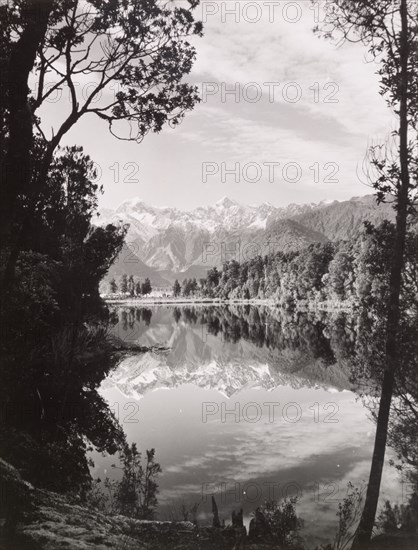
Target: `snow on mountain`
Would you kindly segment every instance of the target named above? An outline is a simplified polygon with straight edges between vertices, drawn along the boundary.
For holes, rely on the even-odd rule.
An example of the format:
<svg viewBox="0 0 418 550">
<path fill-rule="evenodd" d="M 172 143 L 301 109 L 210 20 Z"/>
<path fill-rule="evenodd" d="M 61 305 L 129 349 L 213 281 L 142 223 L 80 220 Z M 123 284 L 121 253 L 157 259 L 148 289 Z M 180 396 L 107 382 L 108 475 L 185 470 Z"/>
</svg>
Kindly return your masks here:
<svg viewBox="0 0 418 550">
<path fill-rule="evenodd" d="M 111 223 L 124 223 L 129 225 L 126 243 L 138 259 L 137 276 L 144 277 L 144 265 L 155 272 L 154 279 L 158 280 L 157 273 L 162 274 L 164 279 L 171 281 L 175 278 L 184 278 L 193 272 L 205 277 L 206 270 L 215 265 L 220 267 L 225 260 L 223 248 L 228 251 L 255 245 L 260 249 L 267 241 L 276 243 L 280 250 L 298 249 L 314 242 L 350 238 L 366 220 L 378 223 L 383 219 L 391 219 L 393 211 L 385 205 L 377 206 L 374 196 L 355 197 L 348 201 L 341 202 L 325 200 L 318 204 L 291 204 L 285 207 L 277 207 L 267 202 L 257 205 L 244 205 L 225 196 L 213 205 L 196 208 L 190 211 L 183 211 L 176 208 L 150 206 L 138 197 L 122 203 L 116 210 L 103 209 L 93 223 L 100 225 Z M 111 267 L 109 277 L 116 275 Z M 211 254 L 204 253 L 210 248 Z M 119 272 L 124 266 L 119 265 Z"/>
<path fill-rule="evenodd" d="M 284 218 L 293 216 L 322 205 L 298 205 L 292 204 L 285 208 L 276 207 L 269 203 L 265 202 L 260 205 L 245 206 L 225 196 L 212 206 L 199 207 L 191 211 L 181 211 L 175 208 L 168 208 L 154 207 L 137 198 L 131 199 L 122 203 L 116 210 L 104 209 L 100 212 L 100 216 L 97 223 L 101 224 L 121 221 L 130 224 L 127 241 L 139 238 L 146 243 L 155 236 L 171 227 L 175 227 L 184 230 L 203 230 L 214 233 L 224 230 L 238 230 L 252 228 L 265 228 L 270 217 Z"/>
<path fill-rule="evenodd" d="M 224 196 L 224 197 L 215 203 L 215 207 L 220 208 L 229 208 L 237 206 L 239 206 L 237 202 L 230 199 L 226 196 Z"/>
</svg>

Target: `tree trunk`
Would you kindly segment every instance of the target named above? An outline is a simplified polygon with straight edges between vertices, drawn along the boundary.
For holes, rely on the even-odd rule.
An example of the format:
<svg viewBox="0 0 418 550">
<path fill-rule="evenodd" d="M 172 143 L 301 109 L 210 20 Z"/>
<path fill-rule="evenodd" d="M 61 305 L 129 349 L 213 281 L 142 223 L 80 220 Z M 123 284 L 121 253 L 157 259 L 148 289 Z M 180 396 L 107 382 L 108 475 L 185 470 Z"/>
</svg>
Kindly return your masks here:
<svg viewBox="0 0 418 550">
<path fill-rule="evenodd" d="M 396 369 L 399 365 L 399 358 L 400 300 L 407 225 L 409 184 L 408 149 L 408 66 L 409 55 L 407 0 L 401 0 L 400 11 L 402 25 L 400 54 L 401 60 L 400 106 L 399 115 L 400 119 L 399 134 L 400 143 L 399 147 L 400 161 L 400 184 L 397 197 L 396 235 L 391 266 L 389 299 L 387 321 L 386 350 L 386 365 L 382 385 L 373 456 L 364 508 L 356 535 L 351 550 L 358 550 L 366 548 L 371 539 L 378 503 L 385 454 L 392 396 Z"/>
<path fill-rule="evenodd" d="M 32 172 L 30 159 L 33 142 L 33 120 L 28 98 L 29 91 L 28 82 L 30 74 L 33 69 L 37 53 L 45 37 L 49 18 L 54 0 L 29 0 L 27 4 L 22 10 L 23 30 L 19 40 L 13 45 L 9 60 L 7 90 L 8 94 L 8 122 L 9 136 L 7 150 L 1 170 L 0 232 L 2 256 L 2 262 L 7 262 L 7 254 L 13 234 L 13 227 L 18 196 L 27 190 L 30 184 Z"/>
</svg>

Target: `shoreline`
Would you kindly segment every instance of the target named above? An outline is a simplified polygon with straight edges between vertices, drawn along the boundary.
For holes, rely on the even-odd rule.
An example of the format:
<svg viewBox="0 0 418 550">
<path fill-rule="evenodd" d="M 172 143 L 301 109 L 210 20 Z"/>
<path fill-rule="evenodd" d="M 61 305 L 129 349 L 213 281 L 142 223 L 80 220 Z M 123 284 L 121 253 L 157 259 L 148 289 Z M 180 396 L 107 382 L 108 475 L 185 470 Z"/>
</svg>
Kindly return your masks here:
<svg viewBox="0 0 418 550">
<path fill-rule="evenodd" d="M 104 298 L 105 302 L 111 305 L 132 306 L 155 306 L 164 305 L 184 306 L 186 305 L 201 306 L 247 305 L 258 305 L 276 308 L 285 309 L 284 306 L 270 298 L 262 299 L 248 299 L 250 300 L 239 299 L 201 298 L 175 298 L 164 297 L 160 298 Z M 343 311 L 352 312 L 356 310 L 357 304 L 342 302 L 315 302 L 301 301 L 294 304 L 296 306 L 290 310 L 301 312 L 318 311 Z"/>
<path fill-rule="evenodd" d="M 138 299 L 132 298 L 112 299 L 104 298 L 105 302 L 110 304 L 133 305 L 172 305 L 170 304 L 179 305 L 191 304 L 194 305 L 204 304 L 213 305 L 244 304 L 253 305 L 251 304 L 264 305 L 270 305 L 275 306 L 276 304 L 270 299 L 257 299 L 245 300 L 241 299 L 231 300 L 225 300 L 217 298 L 213 299 L 209 298 L 195 298 L 191 299 L 183 298 L 178 299 L 164 298 L 140 298 Z"/>
</svg>

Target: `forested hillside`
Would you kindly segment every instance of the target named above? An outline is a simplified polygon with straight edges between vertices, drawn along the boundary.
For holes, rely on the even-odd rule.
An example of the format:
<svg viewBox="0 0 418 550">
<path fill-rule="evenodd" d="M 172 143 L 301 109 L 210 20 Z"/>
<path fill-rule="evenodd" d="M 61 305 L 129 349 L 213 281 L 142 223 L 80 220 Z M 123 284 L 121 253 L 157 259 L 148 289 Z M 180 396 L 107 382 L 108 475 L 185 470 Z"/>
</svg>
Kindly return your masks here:
<svg viewBox="0 0 418 550">
<path fill-rule="evenodd" d="M 345 302 L 350 305 L 361 304 L 385 303 L 388 290 L 388 270 L 382 270 L 382 266 L 388 265 L 388 256 L 394 236 L 394 227 L 390 222 L 386 221 L 376 228 L 368 222 L 354 239 L 344 241 L 315 243 L 303 249 L 260 256 L 245 262 L 240 263 L 234 260 L 224 263 L 221 271 L 215 267 L 209 270 L 207 278 L 200 280 L 200 291 L 204 296 L 231 299 L 271 298 L 281 305 L 290 307 L 301 301 L 318 302 Z M 404 278 L 405 300 L 416 300 L 417 292 L 417 279 L 416 281 L 418 234 L 416 228 L 408 235 L 408 262 Z M 188 284 L 183 284 L 183 289 L 187 288 Z"/>
</svg>

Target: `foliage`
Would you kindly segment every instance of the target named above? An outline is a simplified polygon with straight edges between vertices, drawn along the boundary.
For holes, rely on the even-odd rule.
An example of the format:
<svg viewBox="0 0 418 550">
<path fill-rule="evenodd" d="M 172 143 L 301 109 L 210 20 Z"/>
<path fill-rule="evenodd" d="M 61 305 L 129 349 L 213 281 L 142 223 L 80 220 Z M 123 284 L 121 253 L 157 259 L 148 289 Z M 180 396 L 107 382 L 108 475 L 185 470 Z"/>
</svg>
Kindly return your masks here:
<svg viewBox="0 0 418 550">
<path fill-rule="evenodd" d="M 348 550 L 351 546 L 355 531 L 359 521 L 364 501 L 364 487 L 357 488 L 349 481 L 347 488 L 347 493 L 345 498 L 338 505 L 337 515 L 339 520 L 337 532 L 334 541 L 330 544 L 318 546 L 315 550 Z"/>
<path fill-rule="evenodd" d="M 113 277 L 109 284 L 109 289 L 111 294 L 115 294 L 117 292 L 118 288 L 118 286 L 114 278 Z"/>
<path fill-rule="evenodd" d="M 416 533 L 418 516 L 417 512 L 418 496 L 416 492 L 410 497 L 408 504 L 393 505 L 387 500 L 384 505 L 383 509 L 381 510 L 377 519 L 377 527 L 385 533 L 408 532 Z"/>
<path fill-rule="evenodd" d="M 184 279 L 182 285 L 182 295 L 186 297 L 197 294 L 198 288 L 198 284 L 196 278 L 192 278 L 194 279 Z"/>
<path fill-rule="evenodd" d="M 126 230 L 123 226 L 94 227 L 91 222 L 97 203 L 97 192 L 91 160 L 78 146 L 59 151 L 49 173 L 47 183 L 36 210 L 30 221 L 31 230 L 21 242 L 22 249 L 17 258 L 14 279 L 1 312 L 4 330 L 1 345 L 1 398 L 8 413 L 1 421 L 2 455 L 23 472 L 28 480 L 46 487 L 67 491 L 76 487 L 85 488 L 90 480 L 86 452 L 91 445 L 102 451 L 114 453 L 124 441 L 122 429 L 97 390 L 101 382 L 113 365 L 112 348 L 108 340 L 109 312 L 99 293 L 100 281 L 121 249 Z M 39 461 L 47 467 L 39 469 Z"/>
<path fill-rule="evenodd" d="M 396 125 L 385 145 L 371 146 L 364 171 L 368 182 L 375 189 L 378 202 L 392 201 L 396 214 L 396 221 L 388 260 L 385 264 L 390 274 L 386 293 L 380 303 L 384 304 L 385 334 L 382 343 L 384 364 L 374 450 L 364 508 L 357 533 L 353 543 L 353 549 L 359 550 L 367 545 L 370 541 L 378 503 L 385 453 L 385 443 L 388 432 L 396 372 L 402 369 L 402 318 L 405 312 L 401 303 L 405 288 L 406 241 L 411 218 L 415 217 L 418 193 L 417 166 L 417 144 L 418 112 L 417 105 L 418 79 L 417 49 L 418 27 L 416 23 L 418 15 L 418 3 L 414 0 L 336 0 L 325 5 L 325 20 L 320 24 L 326 36 L 332 37 L 338 34 L 342 40 L 362 41 L 373 59 L 379 63 L 378 73 L 380 84 L 380 92 L 397 117 Z"/>
<path fill-rule="evenodd" d="M 151 282 L 149 278 L 145 278 L 144 282 L 141 283 L 140 279 L 138 277 L 131 275 L 129 276 L 125 273 L 121 275 L 119 282 L 119 286 L 114 279 L 110 282 L 110 286 L 109 288 L 112 294 L 116 293 L 119 287 L 121 295 L 128 295 L 131 297 L 138 297 L 142 295 L 146 295 L 152 293 L 152 287 Z M 115 285 L 112 284 L 114 281 Z"/>
<path fill-rule="evenodd" d="M 152 292 L 152 288 L 151 283 L 149 278 L 145 278 L 145 280 L 143 284 L 142 282 L 141 289 L 141 294 L 144 295 L 150 294 Z"/>
<path fill-rule="evenodd" d="M 386 202 L 390 200 L 390 195 L 395 196 L 395 206 L 403 200 L 400 191 L 400 183 L 403 177 L 409 180 L 406 194 L 409 212 L 414 212 L 413 206 L 417 204 L 417 186 L 416 169 L 417 159 L 416 138 L 418 110 L 417 106 L 418 74 L 416 59 L 416 44 L 418 37 L 418 29 L 416 22 L 418 15 L 418 6 L 415 0 L 335 0 L 326 6 L 324 19 L 316 31 L 328 38 L 362 43 L 367 47 L 370 58 L 379 63 L 377 73 L 380 85 L 379 92 L 399 119 L 399 127 L 392 132 L 389 140 L 383 145 L 371 145 L 369 152 L 368 165 L 364 166 L 365 174 L 370 185 L 374 187 L 378 201 Z M 411 168 L 408 176 L 404 165 L 405 159 Z M 408 132 L 411 136 L 408 142 Z"/>
<path fill-rule="evenodd" d="M 364 503 L 364 497 L 365 487 L 359 488 L 354 487 L 350 482 L 348 486 L 347 494 L 343 501 L 339 503 L 337 515 L 339 519 L 338 530 L 334 542 L 324 547 L 319 547 L 315 550 L 343 550 L 351 548 L 352 542 L 355 535 L 355 531 L 358 525 Z M 417 494 L 415 491 L 411 496 L 407 504 L 395 505 L 393 507 L 390 501 L 385 501 L 384 507 L 380 511 L 376 524 L 377 530 L 384 534 L 403 533 L 416 533 L 417 523 Z"/>
<path fill-rule="evenodd" d="M 128 292 L 128 278 L 126 274 L 123 274 L 121 278 L 120 284 L 120 288 L 122 293 L 125 294 Z"/>
<path fill-rule="evenodd" d="M 104 482 L 105 492 L 100 479 L 96 479 L 94 484 L 87 497 L 88 503 L 104 511 L 114 514 L 120 514 L 137 519 L 154 519 L 155 510 L 157 506 L 158 485 L 156 480 L 162 468 L 155 460 L 155 449 L 147 450 L 145 462 L 143 466 L 142 454 L 137 450 L 136 443 L 131 445 L 125 444 L 119 455 L 121 466 L 117 468 L 122 470 L 122 480 L 111 480 L 107 477 Z"/>
<path fill-rule="evenodd" d="M 50 349 L 35 361 L 33 356 L 22 373 L 17 364 L 12 372 L 4 369 L 2 379 L 2 398 L 6 414 L 2 418 L 2 423 L 0 432 L 2 456 L 20 469 L 24 477 L 37 485 L 59 491 L 86 490 L 91 480 L 85 452 L 93 445 L 101 452 L 115 453 L 124 442 L 124 434 L 115 416 L 98 392 L 98 388 L 103 378 L 109 371 L 113 364 L 110 347 L 104 330 L 98 327 L 94 329 L 81 329 L 75 335 L 70 329 L 53 336 Z M 45 466 L 39 469 L 39 463 Z"/>
<path fill-rule="evenodd" d="M 96 116 L 107 123 L 112 134 L 122 139 L 140 141 L 148 132 L 159 132 L 166 124 L 177 125 L 199 100 L 197 88 L 182 80 L 191 71 L 196 51 L 189 41 L 190 37 L 202 35 L 202 24 L 194 20 L 193 11 L 199 1 L 189 0 L 185 6 L 159 0 L 136 1 L 132 0 L 113 0 L 109 2 L 68 0 L 64 2 L 20 0 L 2 5 L 0 12 L 0 35 L 2 39 L 2 81 L 6 83 L 2 93 L 2 150 L 0 172 L 4 189 L 3 234 L 9 233 L 14 223 L 13 213 L 22 198 L 33 207 L 45 185 L 45 180 L 56 150 L 64 136 L 85 115 Z M 70 109 L 61 109 L 57 125 L 51 129 L 45 125 L 39 115 L 46 101 L 63 92 L 70 101 Z M 28 162 L 35 132 L 44 144 L 36 168 Z M 80 77 L 90 82 L 88 91 L 77 86 Z M 32 83 L 29 76 L 32 71 L 37 88 L 30 90 Z"/>
<path fill-rule="evenodd" d="M 297 516 L 295 508 L 297 501 L 296 497 L 282 500 L 279 504 L 277 501 L 267 501 L 258 509 L 267 521 L 268 528 L 273 538 L 274 542 L 281 546 L 290 546 L 298 541 L 298 533 L 303 526 L 303 521 Z"/>
<path fill-rule="evenodd" d="M 94 115 L 107 123 L 111 132 L 123 139 L 139 141 L 149 132 L 159 132 L 166 124 L 177 125 L 199 99 L 196 88 L 182 80 L 190 71 L 196 55 L 189 38 L 202 33 L 202 25 L 194 20 L 193 11 L 198 2 L 190 0 L 185 5 L 157 0 L 113 0 L 109 2 L 69 0 L 18 0 L 0 5 L 0 68 L 2 79 L 0 109 L 0 174 L 2 193 L 0 209 L 0 287 L 2 336 L 0 397 L 9 414 L 0 420 L 2 453 L 27 474 L 28 479 L 44 486 L 61 490 L 88 486 L 89 478 L 86 452 L 93 444 L 99 451 L 113 453 L 125 443 L 122 429 L 97 390 L 115 361 L 107 335 L 110 324 L 109 312 L 99 293 L 99 284 L 121 249 L 127 228 L 119 225 L 95 226 L 92 221 L 100 188 L 95 182 L 97 175 L 93 162 L 80 147 L 59 148 L 63 137 L 86 114 Z M 57 125 L 50 129 L 39 116 L 44 103 L 63 91 L 70 99 L 71 109 L 58 109 Z M 129 280 L 126 291 L 138 294 L 138 284 Z M 78 79 L 90 79 L 89 89 L 78 87 Z M 139 289 L 145 293 L 152 291 L 148 280 Z M 147 461 L 153 465 L 153 454 Z"/>
<path fill-rule="evenodd" d="M 356 488 L 349 482 L 347 490 L 347 494 L 343 501 L 338 504 L 338 510 L 337 515 L 339 519 L 338 529 L 334 545 L 334 550 L 344 550 L 350 547 L 354 534 L 354 530 L 357 526 L 358 521 L 360 517 L 363 505 L 364 497 L 364 488 Z"/>
<path fill-rule="evenodd" d="M 259 256 L 241 263 L 234 260 L 224 263 L 221 273 L 215 268 L 208 271 L 206 279 L 201 282 L 200 293 L 205 297 L 228 299 L 239 299 L 270 298 L 283 307 L 291 309 L 297 305 L 316 302 L 328 302 L 332 305 L 343 302 L 349 306 L 356 306 L 368 310 L 368 315 L 382 318 L 385 311 L 389 288 L 389 265 L 390 255 L 394 245 L 394 225 L 385 220 L 377 228 L 367 222 L 359 231 L 357 236 L 351 240 L 332 243 L 317 243 L 299 251 L 281 252 L 263 257 Z M 405 308 L 417 307 L 416 254 L 413 249 L 416 244 L 417 232 L 414 225 L 407 236 L 410 243 L 407 254 L 403 298 L 405 302 Z M 189 295 L 196 286 L 190 279 L 183 282 L 183 295 Z"/>
<path fill-rule="evenodd" d="M 173 295 L 174 297 L 178 297 L 180 295 L 181 291 L 181 287 L 179 281 L 176 279 L 173 285 Z"/>
<path fill-rule="evenodd" d="M 175 6 L 156 0 L 141 2 L 116 0 L 110 3 L 104 3 L 91 0 L 82 6 L 77 0 L 69 0 L 62 6 L 53 6 L 46 35 L 35 63 L 36 70 L 41 84 L 32 100 L 32 108 L 35 113 L 47 98 L 64 85 L 72 100 L 72 118 L 77 120 L 86 113 L 92 113 L 107 121 L 112 132 L 115 122 L 122 120 L 131 122 L 130 138 L 138 140 L 149 131 L 159 131 L 167 120 L 176 125 L 187 109 L 191 108 L 197 99 L 195 87 L 181 83 L 182 77 L 190 71 L 196 52 L 187 39 L 191 36 L 201 34 L 202 25 L 194 20 L 192 13 L 198 2 L 191 0 L 184 6 Z M 80 74 L 90 75 L 96 86 L 92 86 L 86 99 L 77 89 L 74 83 Z M 22 2 L 17 2 L 11 7 L 15 29 L 24 24 L 24 13 L 21 9 Z M 108 91 L 114 82 L 119 86 L 111 101 L 101 101 L 103 91 Z M 52 73 L 57 79 L 52 87 L 42 86 L 47 71 Z"/>
</svg>

